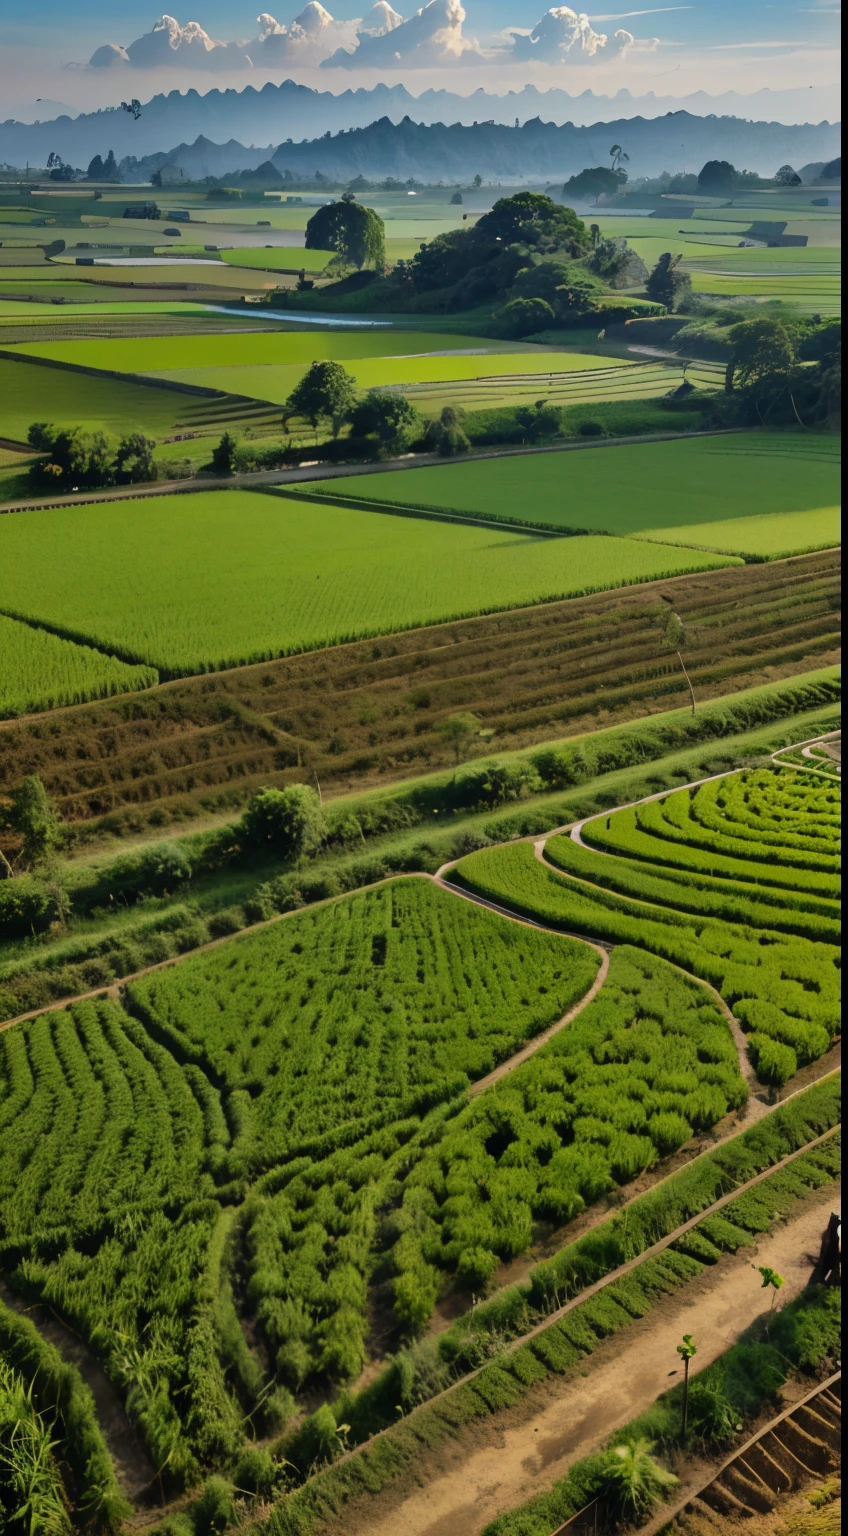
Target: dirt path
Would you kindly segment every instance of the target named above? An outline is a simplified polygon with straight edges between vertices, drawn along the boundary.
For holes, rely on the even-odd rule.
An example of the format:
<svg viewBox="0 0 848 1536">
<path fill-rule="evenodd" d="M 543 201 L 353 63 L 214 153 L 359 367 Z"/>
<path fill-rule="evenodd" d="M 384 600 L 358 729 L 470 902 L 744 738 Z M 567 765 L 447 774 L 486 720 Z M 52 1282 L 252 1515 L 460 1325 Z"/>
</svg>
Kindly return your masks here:
<svg viewBox="0 0 848 1536">
<path fill-rule="evenodd" d="M 470 1429 L 418 1464 L 419 1487 L 402 1497 L 380 1497 L 345 1509 L 343 1521 L 323 1526 L 329 1536 L 476 1536 L 496 1516 L 543 1492 L 614 1431 L 648 1408 L 677 1376 L 676 1346 L 683 1332 L 694 1332 L 697 1341 L 696 1374 L 724 1352 L 766 1310 L 756 1265 L 769 1264 L 786 1279 L 781 1295 L 785 1305 L 808 1284 L 819 1242 L 825 1211 L 839 1201 L 839 1186 L 831 1185 L 809 1197 L 795 1218 L 756 1245 L 704 1272 L 702 1279 L 595 1352 L 584 1375 L 551 1380 L 517 1409 Z"/>
<path fill-rule="evenodd" d="M 134 1501 L 155 1478 L 155 1470 L 143 1442 L 130 1422 L 117 1391 L 82 1339 L 60 1320 L 47 1305 L 28 1304 L 14 1294 L 0 1278 L 0 1299 L 11 1310 L 27 1316 L 37 1327 L 41 1337 L 54 1346 L 64 1361 L 77 1369 L 94 1396 L 97 1420 L 114 1463 L 117 1477 L 122 1493 Z"/>
</svg>

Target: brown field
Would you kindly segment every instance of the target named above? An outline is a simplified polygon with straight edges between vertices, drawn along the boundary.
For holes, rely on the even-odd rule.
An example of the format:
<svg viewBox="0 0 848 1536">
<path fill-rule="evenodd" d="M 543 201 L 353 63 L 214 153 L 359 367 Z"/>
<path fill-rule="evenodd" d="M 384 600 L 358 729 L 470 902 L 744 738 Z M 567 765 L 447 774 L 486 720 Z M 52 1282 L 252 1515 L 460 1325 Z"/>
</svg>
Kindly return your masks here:
<svg viewBox="0 0 848 1536">
<path fill-rule="evenodd" d="M 702 701 L 838 661 L 839 555 L 829 551 L 792 560 L 687 576 L 643 587 L 435 626 L 163 685 L 146 692 L 4 723 L 0 728 L 6 783 L 37 772 L 68 821 L 123 835 L 217 814 L 243 802 L 258 785 L 319 778 L 324 793 L 340 794 L 445 768 L 453 759 L 438 727 L 452 712 L 474 711 L 486 733 L 471 756 L 489 754 L 597 729 L 685 704 L 689 694 L 674 647 L 680 643 L 697 698 Z M 669 636 L 671 607 L 685 626 L 682 643 Z"/>
</svg>

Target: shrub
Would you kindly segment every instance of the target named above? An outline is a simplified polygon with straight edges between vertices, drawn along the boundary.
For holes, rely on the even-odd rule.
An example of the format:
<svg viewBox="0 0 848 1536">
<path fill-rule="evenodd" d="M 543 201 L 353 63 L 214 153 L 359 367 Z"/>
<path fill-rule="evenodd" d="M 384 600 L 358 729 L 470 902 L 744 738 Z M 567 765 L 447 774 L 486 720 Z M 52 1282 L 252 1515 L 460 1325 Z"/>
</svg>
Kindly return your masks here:
<svg viewBox="0 0 848 1536">
<path fill-rule="evenodd" d="M 596 437 L 603 436 L 605 432 L 603 425 L 599 422 L 594 420 L 582 421 L 578 428 L 578 435 L 585 437 Z"/>
<path fill-rule="evenodd" d="M 268 1498 L 272 1493 L 276 1478 L 275 1464 L 269 1452 L 257 1447 L 252 1447 L 246 1451 L 239 1461 L 233 1475 L 236 1490 Z"/>
<path fill-rule="evenodd" d="M 214 1536 L 225 1531 L 234 1517 L 233 1490 L 231 1484 L 221 1476 L 213 1475 L 206 1481 L 202 1493 L 193 1510 L 194 1521 L 196 1536 Z"/>
<path fill-rule="evenodd" d="M 310 786 L 293 785 L 283 789 L 263 788 L 253 795 L 243 816 L 237 825 L 237 832 L 246 848 L 271 848 L 280 856 L 293 859 L 315 851 L 325 839 L 328 825 L 318 796 Z"/>
</svg>

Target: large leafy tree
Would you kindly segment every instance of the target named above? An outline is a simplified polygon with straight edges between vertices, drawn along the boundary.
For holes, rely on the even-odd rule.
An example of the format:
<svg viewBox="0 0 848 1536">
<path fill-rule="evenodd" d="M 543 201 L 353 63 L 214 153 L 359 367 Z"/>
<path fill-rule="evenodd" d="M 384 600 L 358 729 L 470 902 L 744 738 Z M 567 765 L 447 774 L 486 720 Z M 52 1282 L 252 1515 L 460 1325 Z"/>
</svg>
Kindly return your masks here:
<svg viewBox="0 0 848 1536">
<path fill-rule="evenodd" d="M 783 385 L 792 375 L 796 366 L 795 346 L 787 328 L 781 320 L 765 316 L 741 322 L 730 329 L 728 339 L 733 349 L 726 375 L 726 390 L 731 393 L 737 383 L 744 389 L 768 387 L 776 383 Z"/>
<path fill-rule="evenodd" d="M 305 245 L 307 249 L 332 250 L 360 269 L 369 262 L 376 271 L 385 266 L 385 232 L 383 222 L 374 210 L 358 203 L 349 192 L 338 201 L 322 206 L 309 220 L 306 227 Z"/>
<path fill-rule="evenodd" d="M 21 837 L 20 864 L 29 869 L 40 863 L 52 852 L 61 836 L 60 820 L 38 775 L 29 775 L 12 791 L 10 802 L 1 813 L 4 826 Z"/>
<path fill-rule="evenodd" d="M 304 416 L 315 429 L 322 418 L 329 418 L 334 438 L 338 436 L 341 427 L 353 410 L 356 399 L 356 386 L 354 378 L 339 363 L 332 361 L 315 361 L 289 396 L 284 407 L 283 421 L 285 426 L 290 416 Z"/>
<path fill-rule="evenodd" d="M 738 174 L 735 167 L 729 162 L 725 160 L 709 160 L 702 168 L 698 175 L 698 185 L 699 191 L 706 195 L 719 196 L 727 194 L 734 189 L 738 180 Z"/>
<path fill-rule="evenodd" d="M 352 417 L 352 431 L 355 436 L 377 435 L 383 449 L 397 448 L 405 434 L 418 420 L 418 414 L 413 405 L 401 394 L 394 391 L 373 389 L 355 407 Z"/>
</svg>

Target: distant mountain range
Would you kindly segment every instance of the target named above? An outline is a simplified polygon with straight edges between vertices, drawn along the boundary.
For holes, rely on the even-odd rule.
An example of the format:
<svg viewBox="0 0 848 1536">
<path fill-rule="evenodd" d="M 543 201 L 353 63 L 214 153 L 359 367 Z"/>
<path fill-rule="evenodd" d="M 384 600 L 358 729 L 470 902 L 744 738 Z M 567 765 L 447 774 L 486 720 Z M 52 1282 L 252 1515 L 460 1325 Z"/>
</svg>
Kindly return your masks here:
<svg viewBox="0 0 848 1536">
<path fill-rule="evenodd" d="M 557 126 L 537 118 L 517 128 L 485 123 L 468 126 L 422 125 L 407 118 L 395 125 L 387 116 L 366 127 L 302 142 L 249 148 L 234 140 L 219 145 L 204 137 L 121 167 L 126 180 L 146 180 L 165 165 L 179 167 L 188 180 L 255 169 L 269 159 L 278 172 L 311 179 L 317 173 L 343 183 L 360 175 L 378 180 L 391 175 L 401 180 L 468 182 L 478 173 L 486 181 L 532 182 L 571 175 L 588 165 L 604 164 L 611 142 L 626 144 L 631 175 L 651 176 L 679 169 L 683 143 L 689 169 L 698 168 L 708 159 L 723 159 L 770 176 L 782 164 L 829 160 L 839 154 L 839 125 L 790 126 L 724 117 L 702 117 L 680 112 L 659 119 L 620 119 L 587 127 Z"/>
<path fill-rule="evenodd" d="M 397 124 L 407 117 L 422 125 L 492 123 L 509 127 L 539 118 L 551 124 L 604 127 L 599 118 L 625 123 L 637 118 L 658 119 L 669 112 L 753 119 L 759 123 L 810 122 L 810 91 L 803 89 L 774 92 L 765 90 L 747 95 L 733 92 L 714 97 L 702 92 L 679 99 L 648 94 L 637 98 L 624 89 L 611 98 L 586 91 L 575 97 L 560 89 L 541 90 L 531 85 L 499 96 L 480 89 L 465 97 L 446 90 L 429 90 L 416 97 L 401 85 L 331 92 L 319 91 L 288 80 L 257 89 L 173 92 L 157 95 L 144 105 L 138 120 L 117 108 L 37 123 L 6 122 L 0 125 L 0 160 L 15 166 L 44 165 L 51 151 L 84 170 L 95 153 L 104 156 L 111 148 L 119 160 L 130 154 L 140 160 L 177 144 L 192 144 L 199 135 L 218 145 L 233 138 L 246 147 L 276 145 L 289 138 L 306 141 L 325 133 L 366 127 L 381 118 Z M 679 169 L 680 153 L 664 168 Z M 604 144 L 601 161 L 609 148 Z"/>
</svg>

